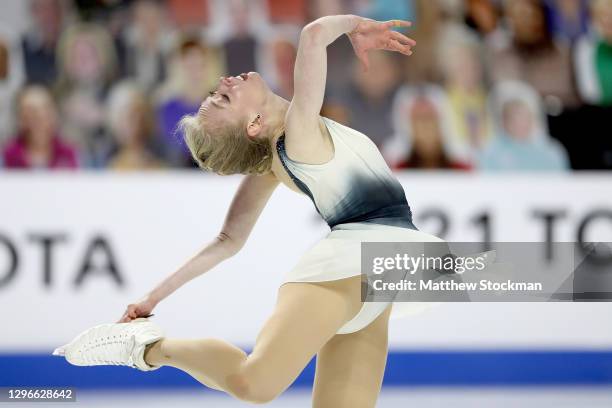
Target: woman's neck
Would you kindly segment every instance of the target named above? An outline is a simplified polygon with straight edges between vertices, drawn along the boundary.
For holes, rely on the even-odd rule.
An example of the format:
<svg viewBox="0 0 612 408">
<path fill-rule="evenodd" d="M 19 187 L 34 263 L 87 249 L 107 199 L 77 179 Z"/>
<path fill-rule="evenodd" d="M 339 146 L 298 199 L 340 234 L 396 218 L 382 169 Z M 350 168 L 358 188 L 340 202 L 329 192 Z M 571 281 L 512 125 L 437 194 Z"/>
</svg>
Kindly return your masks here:
<svg viewBox="0 0 612 408">
<path fill-rule="evenodd" d="M 285 119 L 290 103 L 289 101 L 277 95 L 272 93 L 268 99 L 263 111 L 266 124 L 268 136 L 271 139 L 283 133 L 285 128 Z"/>
</svg>

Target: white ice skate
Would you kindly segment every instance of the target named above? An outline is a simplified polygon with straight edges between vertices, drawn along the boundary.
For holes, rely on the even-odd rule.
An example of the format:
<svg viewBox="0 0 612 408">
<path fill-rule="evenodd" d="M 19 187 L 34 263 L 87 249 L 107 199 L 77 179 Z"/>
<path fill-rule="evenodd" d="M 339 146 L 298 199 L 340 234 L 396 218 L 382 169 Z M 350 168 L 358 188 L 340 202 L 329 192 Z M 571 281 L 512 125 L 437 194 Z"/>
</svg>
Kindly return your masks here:
<svg viewBox="0 0 612 408">
<path fill-rule="evenodd" d="M 77 336 L 69 343 L 54 350 L 53 355 L 64 356 L 69 363 L 79 366 L 112 365 L 124 365 L 144 371 L 149 371 L 161 368 L 157 366 L 150 366 L 144 360 L 144 352 L 146 346 L 164 337 L 162 330 L 154 323 L 145 318 L 139 318 L 127 323 L 112 323 L 98 325 L 86 330 Z"/>
</svg>

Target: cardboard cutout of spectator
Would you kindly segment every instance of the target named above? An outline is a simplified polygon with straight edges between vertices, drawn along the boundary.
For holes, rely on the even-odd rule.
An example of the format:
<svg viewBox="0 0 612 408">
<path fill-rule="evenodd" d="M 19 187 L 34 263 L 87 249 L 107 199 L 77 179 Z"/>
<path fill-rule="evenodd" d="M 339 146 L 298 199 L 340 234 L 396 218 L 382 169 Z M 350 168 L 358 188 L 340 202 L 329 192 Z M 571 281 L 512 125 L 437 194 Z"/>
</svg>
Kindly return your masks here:
<svg viewBox="0 0 612 408">
<path fill-rule="evenodd" d="M 444 90 L 440 86 L 430 84 L 418 87 L 403 86 L 397 94 L 393 106 L 393 117 L 394 133 L 383 146 L 382 152 L 390 167 L 397 169 L 407 168 L 461 170 L 467 170 L 471 168 L 468 162 L 461 159 L 452 135 L 451 118 L 451 110 Z"/>
<path fill-rule="evenodd" d="M 19 121 L 19 130 L 17 136 L 8 143 L 3 150 L 4 167 L 16 169 L 45 169 L 74 168 L 78 166 L 76 150 L 72 145 L 59 136 L 57 110 L 51 95 L 46 88 L 39 86 L 31 86 L 24 89 L 20 94 L 18 99 Z"/>
<path fill-rule="evenodd" d="M 516 81 L 507 81 L 498 84 L 492 92 L 490 98 L 490 105 L 495 121 L 495 136 L 480 158 L 479 168 L 486 171 L 564 171 L 569 169 L 569 162 L 567 153 L 560 143 L 550 137 L 546 117 L 540 96 L 529 85 Z"/>
</svg>

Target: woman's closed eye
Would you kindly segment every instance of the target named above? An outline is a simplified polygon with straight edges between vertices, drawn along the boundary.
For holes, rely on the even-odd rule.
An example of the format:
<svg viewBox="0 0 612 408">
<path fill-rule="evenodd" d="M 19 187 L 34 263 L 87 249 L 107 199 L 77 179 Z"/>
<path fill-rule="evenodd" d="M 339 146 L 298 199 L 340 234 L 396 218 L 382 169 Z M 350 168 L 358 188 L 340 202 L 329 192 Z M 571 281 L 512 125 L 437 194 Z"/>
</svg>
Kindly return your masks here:
<svg viewBox="0 0 612 408">
<path fill-rule="evenodd" d="M 219 95 L 225 100 L 228 102 L 230 102 L 230 99 L 228 95 L 226 94 L 222 94 L 217 91 L 211 91 L 210 90 L 209 95 L 214 97 L 215 95 Z"/>
</svg>

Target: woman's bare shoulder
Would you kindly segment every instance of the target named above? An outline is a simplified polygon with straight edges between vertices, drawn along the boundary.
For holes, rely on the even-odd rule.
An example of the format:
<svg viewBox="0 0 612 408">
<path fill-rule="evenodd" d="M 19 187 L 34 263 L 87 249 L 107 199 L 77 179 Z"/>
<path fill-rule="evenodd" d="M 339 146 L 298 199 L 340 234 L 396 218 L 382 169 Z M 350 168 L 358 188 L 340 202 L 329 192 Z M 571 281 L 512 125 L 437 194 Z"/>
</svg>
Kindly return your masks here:
<svg viewBox="0 0 612 408">
<path fill-rule="evenodd" d="M 325 121 L 320 115 L 318 118 L 318 126 L 313 130 L 308 130 L 294 127 L 286 127 L 284 135 L 285 137 L 285 151 L 287 156 L 295 162 L 314 165 L 325 163 L 332 159 L 334 154 L 334 146 Z"/>
</svg>

